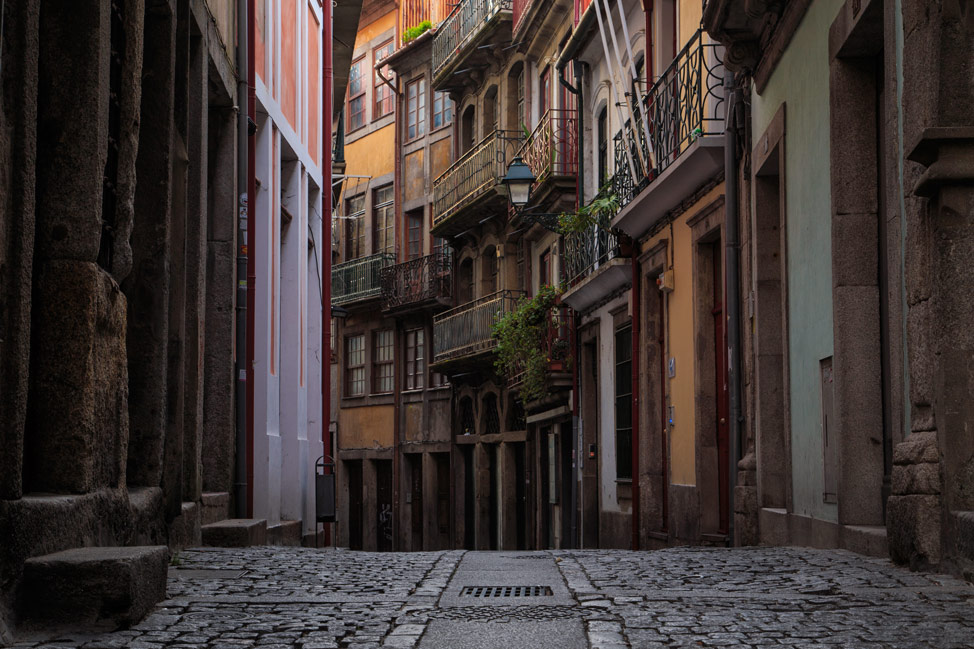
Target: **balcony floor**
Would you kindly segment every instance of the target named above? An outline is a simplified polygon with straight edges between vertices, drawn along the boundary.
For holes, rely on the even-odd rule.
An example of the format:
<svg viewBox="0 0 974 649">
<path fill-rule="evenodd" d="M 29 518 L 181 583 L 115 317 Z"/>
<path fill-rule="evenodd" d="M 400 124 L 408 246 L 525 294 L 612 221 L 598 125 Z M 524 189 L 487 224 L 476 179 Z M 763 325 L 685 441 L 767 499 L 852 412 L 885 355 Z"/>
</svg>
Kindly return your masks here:
<svg viewBox="0 0 974 649">
<path fill-rule="evenodd" d="M 562 301 L 570 306 L 578 312 L 585 312 L 603 298 L 611 295 L 632 281 L 632 263 L 630 259 L 616 257 L 605 262 L 562 295 Z"/>
</svg>

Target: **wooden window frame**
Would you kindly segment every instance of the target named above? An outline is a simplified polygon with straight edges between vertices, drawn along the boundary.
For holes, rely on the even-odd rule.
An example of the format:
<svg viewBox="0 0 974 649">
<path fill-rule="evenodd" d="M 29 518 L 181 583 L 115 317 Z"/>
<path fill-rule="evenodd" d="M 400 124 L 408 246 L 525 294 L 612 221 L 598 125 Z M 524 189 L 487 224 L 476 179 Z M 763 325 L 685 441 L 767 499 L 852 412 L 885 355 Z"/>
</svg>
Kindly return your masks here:
<svg viewBox="0 0 974 649">
<path fill-rule="evenodd" d="M 372 207 L 373 219 L 372 228 L 373 230 L 373 254 L 386 253 L 395 254 L 395 228 L 394 195 L 393 185 L 386 185 L 373 190 L 373 203 Z M 379 194 L 387 190 L 389 191 L 389 199 L 379 203 Z"/>
<path fill-rule="evenodd" d="M 345 340 L 345 357 L 344 361 L 345 377 L 345 397 L 355 397 L 364 396 L 367 382 L 366 371 L 365 333 L 346 335 Z M 361 349 L 354 352 L 361 355 L 361 362 L 353 363 L 353 352 L 351 342 L 357 339 L 361 340 Z M 362 387 L 357 391 L 352 387 L 358 385 Z"/>
<path fill-rule="evenodd" d="M 373 49 L 373 53 L 374 69 L 373 73 L 374 81 L 373 87 L 372 120 L 374 121 L 392 114 L 395 106 L 395 99 L 393 91 L 379 75 L 378 69 L 380 65 L 381 60 L 391 55 L 394 51 L 394 40 L 390 39 Z M 383 55 L 382 50 L 388 47 L 390 48 L 389 52 Z M 383 111 L 383 103 L 387 109 Z M 392 77 L 392 73 L 390 73 L 390 82 Z"/>
<path fill-rule="evenodd" d="M 349 78 L 347 108 L 346 112 L 348 117 L 346 129 L 346 133 L 351 133 L 367 126 L 366 87 L 364 80 L 364 71 L 366 56 L 363 55 L 352 62 L 349 69 Z M 353 82 L 352 75 L 352 71 L 355 67 L 361 64 L 363 69 L 361 75 L 361 90 L 353 95 L 352 93 Z M 361 124 L 355 125 L 352 107 L 353 102 L 360 99 L 362 102 L 362 107 L 361 111 L 362 119 Z"/>
<path fill-rule="evenodd" d="M 421 76 L 407 83 L 406 89 L 406 141 L 412 141 L 424 136 L 426 132 L 426 99 L 427 89 L 425 76 Z M 414 98 L 411 94 L 414 88 L 418 89 Z"/>
<path fill-rule="evenodd" d="M 372 336 L 373 343 L 372 350 L 372 394 L 388 394 L 395 391 L 395 338 L 393 328 L 374 330 Z M 380 337 L 384 337 L 387 333 L 389 338 L 387 343 L 380 344 Z M 389 381 L 388 389 L 383 389 L 382 381 Z M 388 358 L 384 357 L 382 351 L 389 350 Z"/>
<path fill-rule="evenodd" d="M 405 390 L 420 390 L 425 388 L 426 355 L 426 335 L 423 326 L 405 330 Z"/>
<path fill-rule="evenodd" d="M 450 98 L 448 93 L 441 92 L 434 90 L 433 94 L 431 124 L 431 131 L 435 131 L 453 124 L 454 108 L 454 103 Z M 438 125 L 436 123 L 438 116 L 442 122 Z M 440 110 L 436 109 L 438 101 L 440 104 Z"/>
</svg>

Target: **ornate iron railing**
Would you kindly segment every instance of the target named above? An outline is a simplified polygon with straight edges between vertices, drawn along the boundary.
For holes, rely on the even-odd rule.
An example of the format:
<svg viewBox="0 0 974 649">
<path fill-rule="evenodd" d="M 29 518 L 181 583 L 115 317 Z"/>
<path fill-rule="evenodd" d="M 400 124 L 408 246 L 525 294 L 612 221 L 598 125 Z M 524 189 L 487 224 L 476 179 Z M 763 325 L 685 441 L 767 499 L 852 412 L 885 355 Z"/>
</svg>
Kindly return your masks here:
<svg viewBox="0 0 974 649">
<path fill-rule="evenodd" d="M 502 290 L 488 295 L 435 316 L 433 322 L 434 362 L 441 362 L 493 349 L 496 343 L 493 333 L 493 326 L 498 319 L 515 308 L 517 300 L 524 293 L 521 291 Z"/>
<path fill-rule="evenodd" d="M 630 119 L 615 137 L 615 168 L 614 189 L 622 206 L 626 205 L 654 179 L 668 168 L 699 137 L 723 133 L 724 113 L 722 88 L 724 71 L 723 62 L 723 47 L 718 43 L 705 42 L 703 31 L 698 29 L 641 101 L 640 114 L 636 115 L 635 127 Z M 649 120 L 645 129 L 642 123 L 643 114 Z M 642 160 L 651 168 L 643 170 Z M 630 156 L 625 155 L 628 146 Z"/>
<path fill-rule="evenodd" d="M 501 11 L 512 9 L 512 0 L 462 0 L 438 28 L 432 44 L 432 60 L 434 77 L 438 75 L 443 68 L 471 38 Z"/>
<path fill-rule="evenodd" d="M 493 132 L 459 159 L 433 182 L 433 223 L 434 227 L 448 219 L 474 199 L 493 189 L 506 174 L 508 162 L 520 146 L 522 138 L 518 132 L 497 130 Z"/>
<path fill-rule="evenodd" d="M 590 228 L 580 232 L 572 232 L 565 235 L 563 245 L 563 258 L 564 278 L 569 286 L 576 284 L 583 278 L 616 256 L 618 249 L 618 237 L 609 230 L 612 215 L 600 215 L 599 222 Z M 611 185 L 607 185 L 596 198 L 603 198 Z"/>
<path fill-rule="evenodd" d="M 382 303 L 382 310 L 391 310 L 442 298 L 450 298 L 452 294 L 452 254 L 446 250 L 381 269 L 380 276 Z"/>
<path fill-rule="evenodd" d="M 648 92 L 645 101 L 649 124 L 650 142 L 656 158 L 656 175 L 663 173 L 696 138 L 723 133 L 724 121 L 723 88 L 723 46 L 718 43 L 706 42 L 703 30 L 698 30 Z"/>
<path fill-rule="evenodd" d="M 554 176 L 577 176 L 577 118 L 575 110 L 551 109 L 544 114 L 535 129 L 525 141 L 518 154 L 531 169 L 536 178 L 535 186 Z"/>
<path fill-rule="evenodd" d="M 332 303 L 339 305 L 380 296 L 381 291 L 380 270 L 394 263 L 396 256 L 386 253 L 380 253 L 335 265 L 332 269 Z"/>
<path fill-rule="evenodd" d="M 571 356 L 571 337 L 573 310 L 566 305 L 560 304 L 555 306 L 548 312 L 544 332 L 540 341 L 541 347 L 547 360 L 549 373 L 568 371 L 568 363 Z M 515 372 L 508 381 L 508 386 L 512 388 L 522 385 L 525 375 L 525 369 L 519 364 Z"/>
</svg>

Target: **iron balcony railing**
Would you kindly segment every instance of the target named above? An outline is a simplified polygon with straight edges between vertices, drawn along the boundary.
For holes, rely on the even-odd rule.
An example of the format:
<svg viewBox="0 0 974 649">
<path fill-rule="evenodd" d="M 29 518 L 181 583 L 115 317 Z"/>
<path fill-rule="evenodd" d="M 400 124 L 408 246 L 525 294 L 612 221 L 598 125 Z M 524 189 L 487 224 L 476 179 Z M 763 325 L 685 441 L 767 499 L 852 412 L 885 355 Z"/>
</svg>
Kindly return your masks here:
<svg viewBox="0 0 974 649">
<path fill-rule="evenodd" d="M 462 0 L 437 29 L 432 45 L 433 77 L 437 76 L 448 62 L 499 12 L 512 9 L 512 0 Z"/>
<path fill-rule="evenodd" d="M 571 355 L 571 338 L 573 311 L 568 305 L 560 304 L 555 306 L 547 313 L 544 331 L 539 343 L 547 361 L 547 368 L 549 375 L 554 373 L 567 372 Z M 508 381 L 508 386 L 512 388 L 518 387 L 524 382 L 525 372 L 523 364 L 519 363 L 514 374 Z"/>
<path fill-rule="evenodd" d="M 493 333 L 493 327 L 500 317 L 504 316 L 515 308 L 518 298 L 523 295 L 522 291 L 501 290 L 434 316 L 433 327 L 434 353 L 434 364 L 475 354 L 493 349 L 496 343 Z"/>
<path fill-rule="evenodd" d="M 633 127 L 631 119 L 615 137 L 615 191 L 624 207 L 654 179 L 666 170 L 699 137 L 722 134 L 724 123 L 723 86 L 723 45 L 705 41 L 703 30 L 698 30 L 649 90 L 643 99 Z M 649 167 L 648 174 L 642 167 L 641 160 L 646 160 Z M 627 146 L 631 155 L 632 169 L 626 155 Z M 648 120 L 646 127 L 642 124 L 643 114 Z"/>
<path fill-rule="evenodd" d="M 395 255 L 387 253 L 380 253 L 335 265 L 332 269 L 332 303 L 338 305 L 346 304 L 361 300 L 378 297 L 381 291 L 380 270 L 394 263 Z"/>
<path fill-rule="evenodd" d="M 569 287 L 574 285 L 616 256 L 618 252 L 618 237 L 610 231 L 610 221 L 614 215 L 604 214 L 599 216 L 599 222 L 584 231 L 567 233 L 564 238 L 562 263 L 564 268 L 564 277 Z M 607 185 L 596 198 L 601 198 L 608 192 L 611 185 Z"/>
<path fill-rule="evenodd" d="M 433 223 L 434 227 L 444 222 L 471 202 L 494 188 L 507 172 L 507 164 L 519 147 L 522 141 L 521 135 L 515 131 L 496 130 L 465 154 L 433 182 Z"/>
<path fill-rule="evenodd" d="M 531 169 L 536 178 L 535 187 L 552 177 L 577 177 L 577 118 L 575 110 L 551 109 L 544 114 L 535 129 L 525 141 L 518 154 Z"/>
<path fill-rule="evenodd" d="M 382 309 L 389 311 L 440 299 L 449 299 L 452 294 L 452 255 L 448 249 L 381 269 L 380 274 Z"/>
</svg>

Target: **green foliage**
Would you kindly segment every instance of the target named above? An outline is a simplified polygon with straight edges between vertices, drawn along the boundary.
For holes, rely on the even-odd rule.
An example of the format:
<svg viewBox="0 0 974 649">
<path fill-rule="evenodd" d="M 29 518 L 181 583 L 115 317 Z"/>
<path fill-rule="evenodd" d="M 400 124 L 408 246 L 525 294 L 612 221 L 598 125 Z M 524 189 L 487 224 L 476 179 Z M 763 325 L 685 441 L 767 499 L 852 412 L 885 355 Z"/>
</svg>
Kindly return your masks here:
<svg viewBox="0 0 974 649">
<path fill-rule="evenodd" d="M 493 328 L 493 335 L 497 340 L 495 367 L 501 375 L 511 378 L 523 372 L 524 379 L 520 389 L 521 402 L 537 401 L 547 395 L 547 377 L 550 360 L 543 345 L 550 314 L 563 290 L 549 286 L 543 286 L 533 298 L 522 297 L 515 308 L 497 321 Z"/>
<path fill-rule="evenodd" d="M 608 193 L 608 185 L 588 204 L 581 207 L 574 213 L 562 213 L 559 217 L 559 228 L 563 234 L 577 233 L 584 232 L 595 226 L 607 229 L 606 225 L 620 209 L 619 198 L 613 193 Z"/>
<path fill-rule="evenodd" d="M 430 20 L 425 20 L 418 25 L 405 29 L 402 36 L 402 42 L 405 44 L 417 38 L 428 30 L 432 29 L 433 25 Z"/>
</svg>

